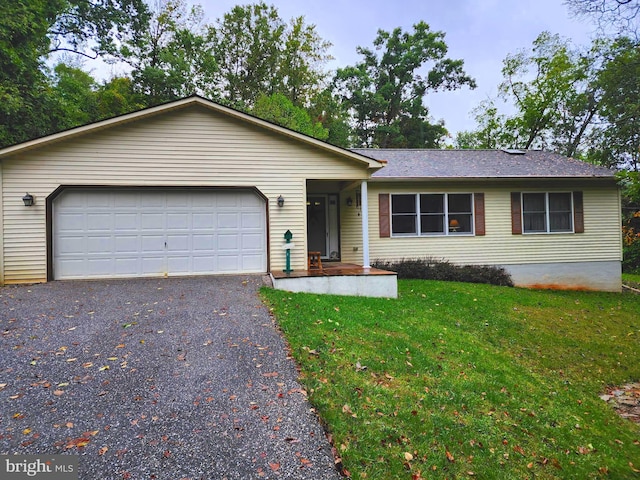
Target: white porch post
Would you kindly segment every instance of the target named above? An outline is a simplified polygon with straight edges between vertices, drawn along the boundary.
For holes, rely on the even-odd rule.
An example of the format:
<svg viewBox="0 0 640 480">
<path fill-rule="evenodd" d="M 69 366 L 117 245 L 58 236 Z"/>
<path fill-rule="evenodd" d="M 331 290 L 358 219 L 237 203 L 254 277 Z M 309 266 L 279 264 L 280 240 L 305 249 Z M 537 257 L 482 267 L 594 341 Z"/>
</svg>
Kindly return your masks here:
<svg viewBox="0 0 640 480">
<path fill-rule="evenodd" d="M 361 196 L 362 226 L 363 258 L 363 268 L 370 268 L 369 247 L 368 218 L 368 204 L 367 183 L 366 179 L 361 182 Z"/>
</svg>

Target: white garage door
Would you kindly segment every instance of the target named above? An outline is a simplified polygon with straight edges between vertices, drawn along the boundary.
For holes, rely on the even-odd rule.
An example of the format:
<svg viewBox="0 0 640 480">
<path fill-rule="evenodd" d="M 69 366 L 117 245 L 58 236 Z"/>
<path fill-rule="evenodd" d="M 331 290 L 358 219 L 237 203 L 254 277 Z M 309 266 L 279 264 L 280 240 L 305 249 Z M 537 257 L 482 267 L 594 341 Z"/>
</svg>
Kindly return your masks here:
<svg viewBox="0 0 640 480">
<path fill-rule="evenodd" d="M 266 234 L 265 201 L 252 191 L 240 190 L 196 190 L 72 189 L 63 192 L 53 203 L 53 257 L 54 279 L 127 277 L 229 273 L 257 273 L 266 271 Z"/>
</svg>

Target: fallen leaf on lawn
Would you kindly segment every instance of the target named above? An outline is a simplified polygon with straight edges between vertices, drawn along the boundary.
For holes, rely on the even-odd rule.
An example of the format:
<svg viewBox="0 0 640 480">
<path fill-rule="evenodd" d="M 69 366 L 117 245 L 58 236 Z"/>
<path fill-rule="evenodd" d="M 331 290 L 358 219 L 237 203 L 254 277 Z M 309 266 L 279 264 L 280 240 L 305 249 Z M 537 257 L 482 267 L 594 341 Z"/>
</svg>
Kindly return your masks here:
<svg viewBox="0 0 640 480">
<path fill-rule="evenodd" d="M 348 404 L 345 404 L 342 408 L 342 412 L 348 414 L 353 414 L 353 412 Z"/>
<path fill-rule="evenodd" d="M 518 453 L 524 456 L 526 455 L 523 448 L 521 446 L 517 445 L 513 447 L 513 450 Z"/>
<path fill-rule="evenodd" d="M 633 472 L 638 473 L 640 473 L 640 470 L 639 470 L 635 468 L 634 469 L 634 464 L 630 462 L 629 461 L 629 465 Z"/>
<path fill-rule="evenodd" d="M 413 456 L 410 452 L 404 452 L 404 457 L 406 461 L 412 461 L 414 457 Z"/>
<path fill-rule="evenodd" d="M 453 455 L 447 450 L 446 453 L 447 460 L 450 462 L 455 462 L 455 459 Z"/>
<path fill-rule="evenodd" d="M 578 449 L 578 453 L 582 455 L 585 455 L 591 453 L 592 450 L 587 447 L 581 446 L 579 446 Z"/>
</svg>

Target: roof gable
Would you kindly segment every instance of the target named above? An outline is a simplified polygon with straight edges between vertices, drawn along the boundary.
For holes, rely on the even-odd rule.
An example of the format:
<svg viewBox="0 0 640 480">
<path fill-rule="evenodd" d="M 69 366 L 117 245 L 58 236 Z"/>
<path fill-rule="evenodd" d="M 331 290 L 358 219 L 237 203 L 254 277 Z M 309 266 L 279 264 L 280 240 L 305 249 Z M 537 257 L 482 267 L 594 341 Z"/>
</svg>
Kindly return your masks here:
<svg viewBox="0 0 640 480">
<path fill-rule="evenodd" d="M 129 123 L 142 121 L 153 116 L 169 114 L 173 111 L 195 106 L 199 106 L 247 123 L 316 147 L 356 162 L 369 169 L 379 169 L 384 165 L 372 157 L 365 156 L 353 151 L 341 148 L 306 135 L 225 106 L 216 103 L 199 96 L 193 96 L 160 105 L 74 128 L 0 149 L 0 162 L 3 157 L 41 147 L 102 130 L 124 125 Z"/>
<path fill-rule="evenodd" d="M 445 179 L 502 178 L 614 178 L 614 172 L 607 168 L 588 164 L 578 160 L 547 151 L 528 150 L 524 151 L 429 149 L 354 149 L 353 151 L 387 163 L 386 167 L 374 173 L 371 180 Z"/>
</svg>

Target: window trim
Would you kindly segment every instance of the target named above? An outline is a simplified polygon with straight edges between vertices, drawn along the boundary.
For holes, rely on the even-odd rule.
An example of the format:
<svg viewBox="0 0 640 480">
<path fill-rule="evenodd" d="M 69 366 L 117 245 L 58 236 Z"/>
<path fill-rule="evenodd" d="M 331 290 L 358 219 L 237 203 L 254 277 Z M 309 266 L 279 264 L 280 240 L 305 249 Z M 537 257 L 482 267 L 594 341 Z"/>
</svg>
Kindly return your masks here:
<svg viewBox="0 0 640 480">
<path fill-rule="evenodd" d="M 574 197 L 574 192 L 570 191 L 524 191 L 520 193 L 520 211 L 521 233 L 524 235 L 551 235 L 574 234 L 576 233 L 576 213 Z M 524 195 L 528 194 L 544 194 L 545 208 L 545 231 L 527 231 L 525 222 Z M 560 230 L 552 231 L 550 218 L 551 214 L 549 199 L 549 194 L 564 194 L 569 195 L 570 203 L 570 212 L 571 230 Z"/>
<path fill-rule="evenodd" d="M 472 192 L 396 192 L 389 194 L 389 203 L 388 207 L 389 223 L 389 237 L 394 238 L 416 238 L 427 237 L 431 238 L 438 237 L 467 237 L 476 236 L 476 218 L 478 214 L 476 210 L 476 193 Z M 443 232 L 437 232 L 421 233 L 421 220 L 422 214 L 420 210 L 420 195 L 443 195 L 445 228 Z M 395 215 L 407 215 L 406 213 L 398 214 L 393 214 L 393 196 L 413 195 L 415 202 L 415 213 L 413 213 L 415 225 L 415 233 L 395 233 L 393 230 L 393 219 Z M 469 195 L 471 200 L 470 211 L 464 214 L 470 215 L 470 220 L 471 232 L 451 232 L 447 226 L 449 225 L 449 195 Z M 458 216 L 462 212 L 457 212 Z"/>
</svg>

